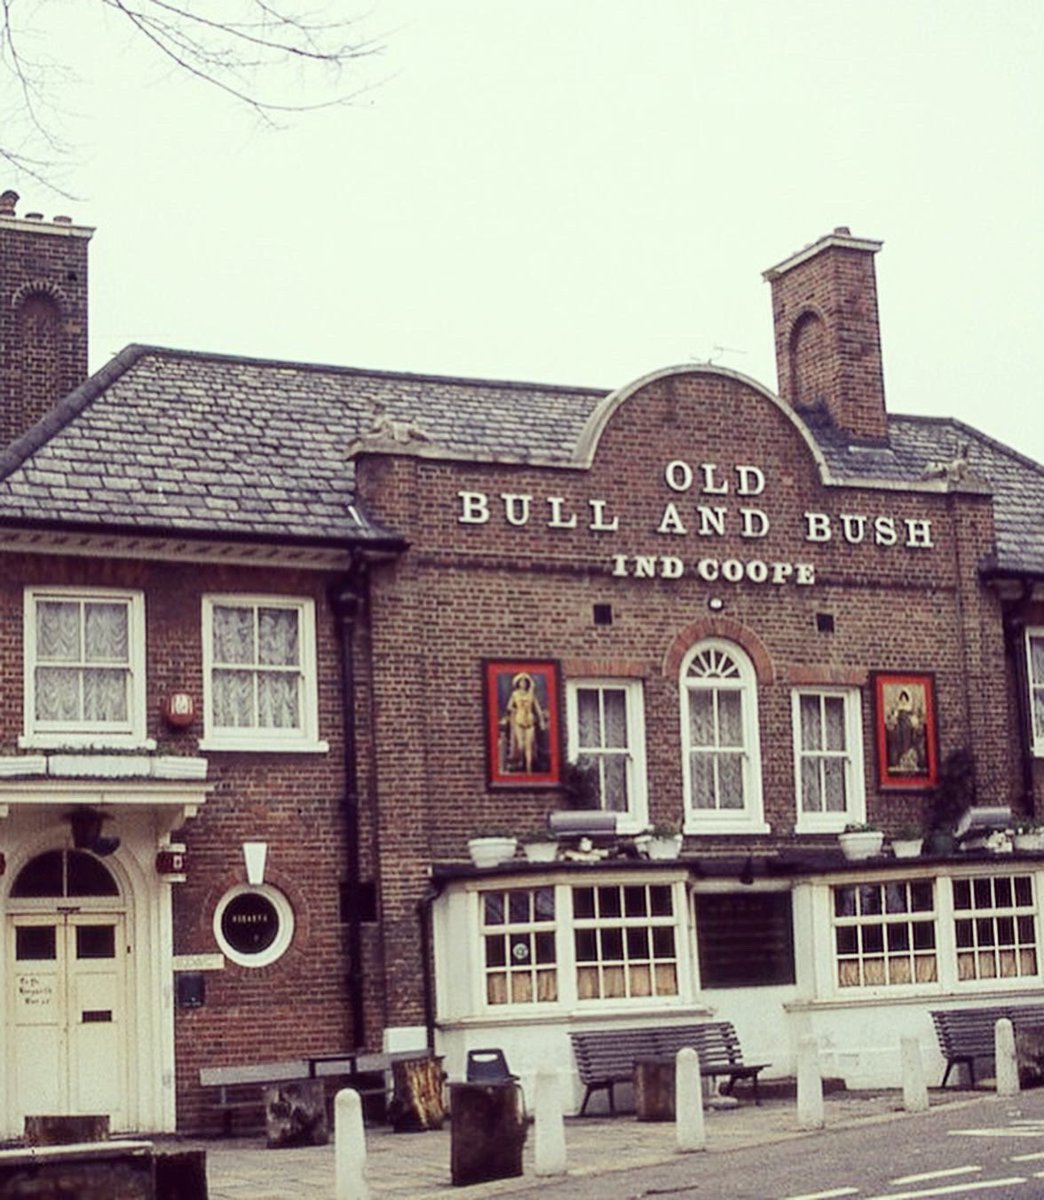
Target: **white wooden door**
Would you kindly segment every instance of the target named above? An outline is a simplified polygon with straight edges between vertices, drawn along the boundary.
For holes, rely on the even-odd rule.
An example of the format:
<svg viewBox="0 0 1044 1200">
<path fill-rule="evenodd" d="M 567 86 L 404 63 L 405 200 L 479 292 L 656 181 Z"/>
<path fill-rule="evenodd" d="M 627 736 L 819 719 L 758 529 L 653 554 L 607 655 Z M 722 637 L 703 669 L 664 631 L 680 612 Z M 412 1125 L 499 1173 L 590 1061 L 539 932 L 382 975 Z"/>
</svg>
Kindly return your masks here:
<svg viewBox="0 0 1044 1200">
<path fill-rule="evenodd" d="M 119 914 L 53 913 L 10 917 L 9 1008 L 13 1075 L 17 1122 L 26 1114 L 109 1114 L 111 1129 L 127 1128 L 126 953 L 123 920 Z"/>
</svg>

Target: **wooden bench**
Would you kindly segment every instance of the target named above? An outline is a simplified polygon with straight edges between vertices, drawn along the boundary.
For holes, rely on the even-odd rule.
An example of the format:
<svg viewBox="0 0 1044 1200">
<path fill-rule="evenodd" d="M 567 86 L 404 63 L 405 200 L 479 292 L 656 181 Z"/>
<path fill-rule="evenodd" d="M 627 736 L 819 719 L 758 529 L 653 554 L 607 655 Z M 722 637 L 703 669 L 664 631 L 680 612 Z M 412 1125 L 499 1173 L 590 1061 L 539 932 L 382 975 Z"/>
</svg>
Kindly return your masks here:
<svg viewBox="0 0 1044 1200">
<path fill-rule="evenodd" d="M 730 1094 L 739 1080 L 751 1080 L 755 1101 L 759 1104 L 758 1075 L 769 1064 L 749 1064 L 744 1062 L 738 1037 L 731 1022 L 703 1022 L 698 1024 L 589 1031 L 571 1031 L 570 1036 L 580 1078 L 587 1088 L 579 1115 L 583 1115 L 594 1091 L 603 1090 L 607 1092 L 610 1113 L 615 1113 L 614 1088 L 616 1083 L 633 1081 L 635 1061 L 647 1058 L 673 1059 L 680 1049 L 690 1047 L 696 1050 L 700 1064 L 701 1075 L 706 1078 L 727 1078 L 722 1091 Z"/>
<path fill-rule="evenodd" d="M 344 1075 L 362 1097 L 384 1097 L 386 1090 L 383 1074 L 390 1067 L 393 1056 L 385 1054 L 335 1053 L 276 1062 L 266 1062 L 227 1066 L 205 1067 L 200 1069 L 200 1087 L 219 1089 L 214 1107 L 222 1116 L 224 1134 L 231 1135 L 234 1115 L 238 1110 L 264 1114 L 264 1088 L 278 1083 Z M 379 1084 L 373 1079 L 377 1075 L 381 1076 Z"/>
<path fill-rule="evenodd" d="M 1032 1026 L 1044 1028 L 1044 1005 L 1005 1005 L 1001 1006 L 971 1007 L 930 1011 L 941 1050 L 947 1064 L 941 1086 L 945 1087 L 952 1069 L 961 1063 L 968 1067 L 970 1086 L 976 1086 L 975 1063 L 977 1059 L 995 1059 L 995 1029 L 997 1021 L 1002 1018 L 1009 1018 L 1016 1030 Z"/>
</svg>

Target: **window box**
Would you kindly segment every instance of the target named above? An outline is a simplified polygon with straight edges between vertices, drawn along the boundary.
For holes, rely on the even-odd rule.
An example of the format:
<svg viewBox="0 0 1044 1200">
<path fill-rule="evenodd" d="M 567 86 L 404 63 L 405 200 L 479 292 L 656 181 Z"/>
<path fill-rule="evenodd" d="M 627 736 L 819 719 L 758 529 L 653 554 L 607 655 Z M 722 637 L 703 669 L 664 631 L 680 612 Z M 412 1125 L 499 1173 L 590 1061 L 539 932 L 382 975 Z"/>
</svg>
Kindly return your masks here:
<svg viewBox="0 0 1044 1200">
<path fill-rule="evenodd" d="M 493 834 L 476 836 L 468 839 L 468 849 L 473 863 L 477 868 L 486 869 L 497 866 L 513 858 L 517 847 L 517 839 L 512 835 Z"/>
<path fill-rule="evenodd" d="M 839 844 L 846 859 L 853 860 L 865 860 L 879 855 L 883 846 L 884 836 L 882 831 L 874 829 L 847 829 L 839 835 Z"/>
</svg>

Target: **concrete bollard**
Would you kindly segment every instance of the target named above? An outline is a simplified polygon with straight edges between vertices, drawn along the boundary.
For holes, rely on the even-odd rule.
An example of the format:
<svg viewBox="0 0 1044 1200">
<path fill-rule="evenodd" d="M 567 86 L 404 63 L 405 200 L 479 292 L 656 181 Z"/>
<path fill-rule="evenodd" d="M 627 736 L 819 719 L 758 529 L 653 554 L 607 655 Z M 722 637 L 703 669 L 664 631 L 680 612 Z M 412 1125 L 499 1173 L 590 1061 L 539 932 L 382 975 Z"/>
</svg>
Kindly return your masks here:
<svg viewBox="0 0 1044 1200">
<path fill-rule="evenodd" d="M 995 1024 L 995 1061 L 996 1089 L 998 1096 L 1012 1097 L 1020 1094 L 1020 1083 L 1013 1023 L 1009 1018 L 1001 1018 Z"/>
<path fill-rule="evenodd" d="M 927 1085 L 921 1056 L 919 1039 L 912 1037 L 902 1037 L 901 1042 L 901 1064 L 904 1110 L 911 1113 L 928 1111 L 929 1099 Z"/>
<path fill-rule="evenodd" d="M 701 1075 L 698 1055 L 695 1049 L 687 1047 L 677 1051 L 675 1065 L 675 1093 L 676 1147 L 679 1152 L 690 1152 L 706 1149 L 706 1140 Z"/>
<path fill-rule="evenodd" d="M 335 1200 L 369 1200 L 370 1193 L 366 1179 L 366 1150 L 361 1098 L 355 1090 L 347 1088 L 338 1091 L 335 1101 Z"/>
<path fill-rule="evenodd" d="M 534 1169 L 537 1176 L 549 1176 L 565 1174 L 567 1170 L 567 1156 L 564 1121 L 558 1072 L 551 1070 L 539 1070 L 536 1075 L 534 1089 Z"/>
<path fill-rule="evenodd" d="M 797 1060 L 797 1127 L 802 1130 L 813 1130 L 823 1128 L 825 1121 L 822 1082 L 818 1057 L 818 1045 L 814 1035 L 805 1035 L 799 1038 Z"/>
</svg>

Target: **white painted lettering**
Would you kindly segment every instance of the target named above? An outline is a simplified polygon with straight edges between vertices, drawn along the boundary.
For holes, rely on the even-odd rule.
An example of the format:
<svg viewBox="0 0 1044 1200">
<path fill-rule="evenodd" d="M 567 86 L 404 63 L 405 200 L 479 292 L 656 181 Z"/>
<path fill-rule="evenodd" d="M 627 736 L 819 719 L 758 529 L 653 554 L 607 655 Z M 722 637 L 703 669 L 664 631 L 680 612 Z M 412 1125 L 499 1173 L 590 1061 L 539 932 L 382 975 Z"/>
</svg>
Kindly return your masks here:
<svg viewBox="0 0 1044 1200">
<path fill-rule="evenodd" d="M 517 527 L 524 527 L 529 522 L 532 496 L 523 494 L 501 494 L 501 498 L 504 503 L 505 518 L 510 525 Z"/>
<path fill-rule="evenodd" d="M 698 504 L 696 510 L 699 521 L 699 536 L 704 537 L 713 535 L 724 536 L 725 532 L 725 518 L 727 511 L 724 507 L 712 507 Z"/>
<path fill-rule="evenodd" d="M 749 465 L 737 465 L 736 470 L 738 480 L 737 493 L 742 496 L 755 496 L 761 494 L 764 490 L 766 481 L 764 474 L 758 467 Z"/>
<path fill-rule="evenodd" d="M 684 565 L 682 560 L 675 556 L 660 556 L 660 571 L 661 577 L 668 579 L 677 579 L 682 577 L 684 570 Z"/>
<path fill-rule="evenodd" d="M 861 544 L 866 536 L 867 519 L 864 515 L 840 514 L 840 520 L 842 524 L 842 533 L 844 540 L 850 544 Z"/>
<path fill-rule="evenodd" d="M 690 490 L 693 484 L 693 473 L 691 467 L 682 460 L 673 460 L 665 467 L 665 481 L 672 490 L 680 492 L 686 492 Z"/>
<path fill-rule="evenodd" d="M 634 577 L 638 578 L 654 578 L 656 574 L 656 560 L 655 556 L 640 555 L 635 557 Z"/>
<path fill-rule="evenodd" d="M 685 535 L 687 531 L 674 502 L 667 502 L 661 520 L 656 532 L 662 534 L 669 534 Z"/>
<path fill-rule="evenodd" d="M 898 535 L 894 518 L 887 516 L 878 516 L 874 522 L 874 536 L 875 544 L 882 546 L 893 546 L 897 544 Z"/>
<path fill-rule="evenodd" d="M 571 513 L 567 518 L 563 514 L 563 506 L 565 502 L 564 497 L 549 497 L 548 502 L 551 512 L 548 528 L 567 529 L 577 528 L 577 517 L 575 513 Z"/>
<path fill-rule="evenodd" d="M 735 559 L 727 559 L 721 565 L 721 573 L 724 579 L 729 582 L 738 582 L 743 578 L 744 572 L 744 568 L 743 563 Z"/>
<path fill-rule="evenodd" d="M 707 582 L 716 582 L 719 577 L 719 569 L 717 560 L 711 559 L 702 559 L 697 562 L 696 567 L 697 573 L 700 578 Z"/>
<path fill-rule="evenodd" d="M 623 577 L 628 574 L 627 567 L 627 556 L 624 554 L 617 554 L 612 556 L 613 567 L 611 574 L 615 577 Z"/>
<path fill-rule="evenodd" d="M 808 563 L 798 563 L 796 566 L 796 575 L 795 580 L 798 585 L 808 586 L 815 584 L 815 569 L 814 564 Z"/>
<path fill-rule="evenodd" d="M 907 539 L 905 544 L 909 548 L 932 548 L 933 544 L 931 536 L 931 521 L 927 519 L 906 519 Z"/>
<path fill-rule="evenodd" d="M 832 535 L 830 519 L 827 514 L 811 512 L 806 512 L 804 516 L 806 521 L 806 540 L 816 542 L 826 542 L 830 540 Z"/>
<path fill-rule="evenodd" d="M 461 512 L 458 518 L 458 523 L 477 524 L 484 524 L 490 520 L 490 514 L 487 495 L 481 492 L 461 491 L 457 493 L 461 503 Z"/>
<path fill-rule="evenodd" d="M 747 563 L 746 572 L 747 578 L 752 582 L 759 583 L 763 583 L 767 580 L 769 571 L 767 564 L 759 560 L 752 560 Z"/>
<path fill-rule="evenodd" d="M 703 476 L 702 492 L 709 494 L 727 494 L 729 489 L 726 480 L 716 480 L 717 463 L 703 463 L 699 468 Z"/>
<path fill-rule="evenodd" d="M 772 583 L 777 585 L 782 584 L 788 580 L 793 574 L 793 567 L 790 563 L 780 562 L 775 562 L 772 567 Z"/>
<path fill-rule="evenodd" d="M 762 510 L 753 508 L 740 508 L 741 524 L 740 536 L 746 538 L 760 538 L 766 536 L 769 531 L 769 520 L 766 513 Z"/>
<path fill-rule="evenodd" d="M 606 518 L 605 513 L 607 502 L 601 499 L 593 499 L 589 501 L 592 512 L 592 520 L 589 527 L 592 531 L 605 532 L 613 532 L 619 529 L 619 517 Z"/>
</svg>

